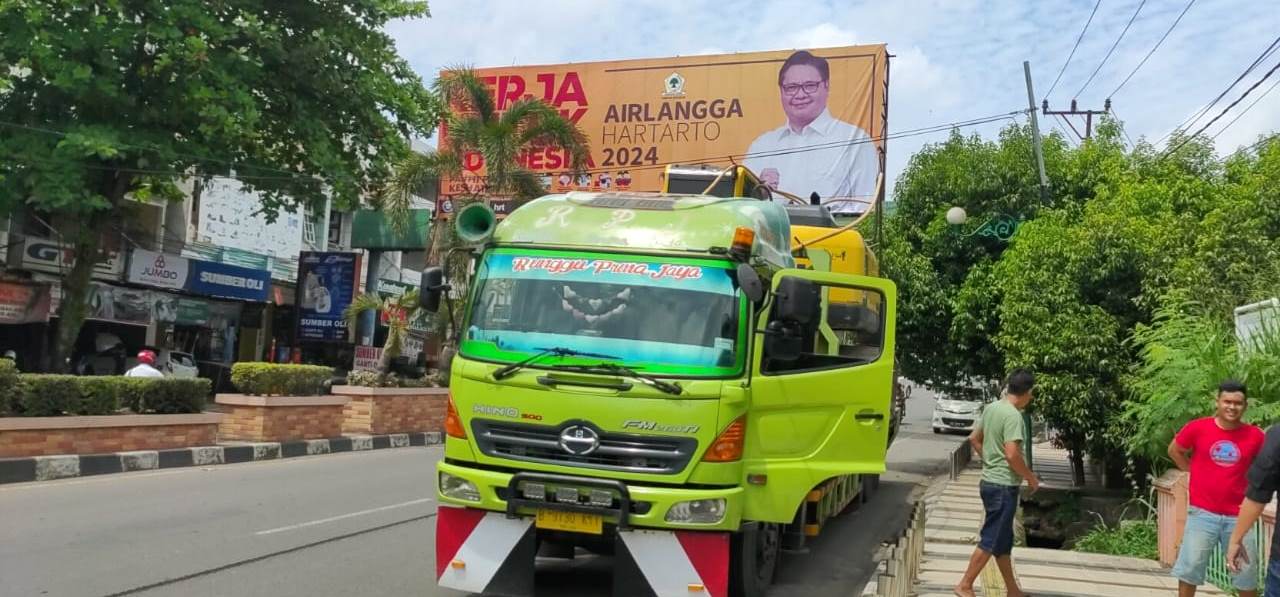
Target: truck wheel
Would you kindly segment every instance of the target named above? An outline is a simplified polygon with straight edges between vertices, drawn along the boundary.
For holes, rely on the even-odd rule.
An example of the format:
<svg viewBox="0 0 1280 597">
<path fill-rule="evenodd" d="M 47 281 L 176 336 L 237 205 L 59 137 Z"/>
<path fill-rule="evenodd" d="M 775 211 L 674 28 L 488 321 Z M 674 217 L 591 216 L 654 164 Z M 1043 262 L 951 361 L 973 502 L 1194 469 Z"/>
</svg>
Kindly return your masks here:
<svg viewBox="0 0 1280 597">
<path fill-rule="evenodd" d="M 781 526 L 773 523 L 746 523 L 742 531 L 731 535 L 730 596 L 735 597 L 764 597 L 768 588 L 772 584 L 779 563 L 781 540 Z"/>
</svg>

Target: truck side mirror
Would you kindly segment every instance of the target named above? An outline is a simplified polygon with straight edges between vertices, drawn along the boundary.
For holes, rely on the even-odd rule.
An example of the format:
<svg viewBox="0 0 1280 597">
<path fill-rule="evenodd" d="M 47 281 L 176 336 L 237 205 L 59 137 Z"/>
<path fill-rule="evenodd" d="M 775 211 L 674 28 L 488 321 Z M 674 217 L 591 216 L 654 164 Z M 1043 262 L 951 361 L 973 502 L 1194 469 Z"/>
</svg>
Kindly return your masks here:
<svg viewBox="0 0 1280 597">
<path fill-rule="evenodd" d="M 426 311 L 432 313 L 438 312 L 443 292 L 448 290 L 449 286 L 444 283 L 444 273 L 442 267 L 432 266 L 424 269 L 421 278 L 421 285 L 419 295 L 419 305 Z"/>
<path fill-rule="evenodd" d="M 807 325 L 818 317 L 821 307 L 821 297 L 819 287 L 813 281 L 791 276 L 786 276 L 779 282 L 775 291 L 776 299 L 774 310 L 774 319 L 794 323 L 802 327 Z"/>
<path fill-rule="evenodd" d="M 780 320 L 775 320 L 768 323 L 764 335 L 764 356 L 772 361 L 791 362 L 799 359 L 802 349 L 802 338 L 798 330 Z"/>
<path fill-rule="evenodd" d="M 759 303 L 764 297 L 764 286 L 757 272 L 749 264 L 743 263 L 739 263 L 736 269 L 736 274 L 738 285 L 743 291 L 748 300 L 754 303 Z"/>
</svg>

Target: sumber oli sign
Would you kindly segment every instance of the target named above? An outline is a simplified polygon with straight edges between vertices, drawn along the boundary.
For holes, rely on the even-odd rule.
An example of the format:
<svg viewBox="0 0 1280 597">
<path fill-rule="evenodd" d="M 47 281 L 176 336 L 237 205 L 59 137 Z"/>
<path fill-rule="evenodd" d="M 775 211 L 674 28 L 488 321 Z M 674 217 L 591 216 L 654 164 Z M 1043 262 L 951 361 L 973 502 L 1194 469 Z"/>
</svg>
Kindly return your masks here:
<svg viewBox="0 0 1280 597">
<path fill-rule="evenodd" d="M 260 302 L 265 302 L 268 298 L 268 288 L 271 282 L 271 271 L 260 270 L 207 261 L 192 261 L 188 289 L 193 292 L 210 296 Z"/>
<path fill-rule="evenodd" d="M 24 242 L 21 265 L 25 269 L 60 274 L 73 267 L 76 257 L 75 252 L 72 248 L 48 240 L 28 237 Z M 111 252 L 103 261 L 95 265 L 95 275 L 102 276 L 118 279 L 123 269 L 119 253 Z"/>
<path fill-rule="evenodd" d="M 171 289 L 184 289 L 187 284 L 189 269 L 189 260 L 183 257 L 140 249 L 134 249 L 131 254 L 128 278 L 129 282 Z"/>
</svg>

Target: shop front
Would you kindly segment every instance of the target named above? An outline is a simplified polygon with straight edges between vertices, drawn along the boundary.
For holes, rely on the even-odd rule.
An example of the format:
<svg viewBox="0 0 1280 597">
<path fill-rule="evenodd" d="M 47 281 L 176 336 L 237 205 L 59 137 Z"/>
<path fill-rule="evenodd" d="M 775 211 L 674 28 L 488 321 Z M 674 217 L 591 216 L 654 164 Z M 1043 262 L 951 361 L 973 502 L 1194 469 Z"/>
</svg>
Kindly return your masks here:
<svg viewBox="0 0 1280 597">
<path fill-rule="evenodd" d="M 149 335 L 149 343 L 165 352 L 171 352 L 194 360 L 200 376 L 214 380 L 216 389 L 229 387 L 230 365 L 238 360 L 255 360 L 260 356 L 254 346 L 240 346 L 241 328 L 247 326 L 256 329 L 269 294 L 270 271 L 138 249 L 131 251 L 127 280 L 132 283 L 158 288 L 149 292 L 154 324 Z"/>
</svg>

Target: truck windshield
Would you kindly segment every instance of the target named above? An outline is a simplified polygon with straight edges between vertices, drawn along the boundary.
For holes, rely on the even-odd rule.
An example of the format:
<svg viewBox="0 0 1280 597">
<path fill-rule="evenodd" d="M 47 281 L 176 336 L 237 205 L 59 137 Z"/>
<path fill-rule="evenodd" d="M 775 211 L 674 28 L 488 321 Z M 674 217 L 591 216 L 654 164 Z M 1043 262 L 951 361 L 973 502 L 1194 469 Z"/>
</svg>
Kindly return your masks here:
<svg viewBox="0 0 1280 597">
<path fill-rule="evenodd" d="M 725 262 L 688 259 L 664 259 L 623 255 L 499 249 L 487 253 L 479 265 L 469 321 L 459 350 L 463 356 L 498 362 L 518 361 L 549 346 L 616 356 L 620 363 L 648 373 L 687 376 L 731 376 L 742 368 L 742 339 L 739 327 L 745 307 Z M 568 363 L 599 363 L 601 358 L 557 357 L 533 365 L 545 367 Z"/>
</svg>

